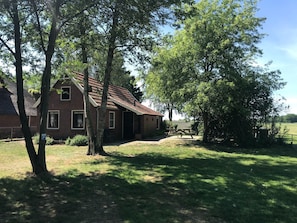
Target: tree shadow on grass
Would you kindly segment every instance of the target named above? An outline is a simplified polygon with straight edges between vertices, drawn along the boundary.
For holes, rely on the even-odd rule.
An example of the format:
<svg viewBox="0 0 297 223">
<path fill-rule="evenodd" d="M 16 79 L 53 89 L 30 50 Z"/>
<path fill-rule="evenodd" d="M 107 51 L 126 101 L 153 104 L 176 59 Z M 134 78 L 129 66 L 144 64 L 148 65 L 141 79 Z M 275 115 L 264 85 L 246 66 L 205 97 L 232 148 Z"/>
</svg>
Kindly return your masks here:
<svg viewBox="0 0 297 223">
<path fill-rule="evenodd" d="M 30 176 L 21 180 L 17 180 L 9 178 L 0 179 L 0 216 L 1 222 L 77 222 L 121 222 L 118 215 L 116 204 L 112 199 L 112 196 L 105 191 L 101 183 L 100 176 L 95 177 L 79 174 L 77 170 L 73 170 L 65 175 L 48 177 L 46 182 L 38 177 Z"/>
<path fill-rule="evenodd" d="M 112 157 L 107 157 L 107 161 L 111 167 L 105 174 L 100 174 L 100 160 L 95 160 L 88 161 L 88 165 L 98 166 L 98 169 L 86 174 L 74 169 L 62 175 L 52 176 L 46 181 L 30 176 L 24 179 L 18 180 L 7 178 L 0 179 L 0 216 L 1 222 L 128 222 L 132 223 L 141 222 L 278 222 L 297 222 L 296 202 L 297 198 L 295 177 L 297 173 L 297 163 L 273 162 L 268 159 L 257 159 L 256 157 L 243 155 L 229 156 L 225 154 L 203 153 L 193 151 L 192 156 L 174 157 L 159 153 L 149 153 L 126 157 L 119 153 Z"/>
<path fill-rule="evenodd" d="M 138 155 L 134 157 L 115 157 L 110 161 L 116 167 L 108 174 L 116 178 L 119 182 L 108 187 L 117 198 L 121 216 L 129 222 L 151 222 L 155 221 L 162 222 L 198 222 L 200 215 L 211 217 L 205 222 L 218 222 L 222 219 L 227 222 L 297 222 L 296 202 L 297 196 L 294 179 L 297 173 L 297 167 L 295 163 L 276 162 L 272 163 L 268 160 L 263 160 L 244 156 L 228 157 L 224 156 L 216 157 L 198 153 L 195 157 L 187 158 L 173 158 L 155 153 Z M 160 221 L 159 216 L 164 216 Z"/>
</svg>

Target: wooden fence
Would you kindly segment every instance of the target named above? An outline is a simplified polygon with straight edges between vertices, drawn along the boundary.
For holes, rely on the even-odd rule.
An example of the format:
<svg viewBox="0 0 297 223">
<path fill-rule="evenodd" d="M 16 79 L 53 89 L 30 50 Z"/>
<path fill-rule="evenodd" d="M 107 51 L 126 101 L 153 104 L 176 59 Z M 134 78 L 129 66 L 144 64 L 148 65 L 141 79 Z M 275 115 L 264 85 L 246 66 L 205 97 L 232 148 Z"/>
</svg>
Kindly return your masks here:
<svg viewBox="0 0 297 223">
<path fill-rule="evenodd" d="M 297 143 L 297 135 L 295 134 L 287 134 L 283 136 L 277 136 L 278 139 L 289 144 L 296 145 Z"/>
<path fill-rule="evenodd" d="M 22 138 L 23 136 L 23 134 L 20 126 L 16 127 L 0 127 L 0 139 L 6 139 L 13 140 L 15 138 Z M 30 128 L 32 132 L 32 134 L 35 134 L 37 131 L 37 126 L 31 126 Z"/>
</svg>

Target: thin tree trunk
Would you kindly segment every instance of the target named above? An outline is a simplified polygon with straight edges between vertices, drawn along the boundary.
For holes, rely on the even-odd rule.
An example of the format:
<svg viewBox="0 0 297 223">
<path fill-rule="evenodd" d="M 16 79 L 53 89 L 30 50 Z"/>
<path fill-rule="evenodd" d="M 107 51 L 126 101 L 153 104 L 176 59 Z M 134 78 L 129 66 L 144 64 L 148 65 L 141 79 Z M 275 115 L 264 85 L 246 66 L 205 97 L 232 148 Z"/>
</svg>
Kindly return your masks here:
<svg viewBox="0 0 297 223">
<path fill-rule="evenodd" d="M 108 93 L 108 89 L 110 81 L 112 69 L 112 64 L 113 60 L 116 41 L 116 37 L 117 33 L 116 31 L 118 27 L 118 10 L 116 5 L 113 14 L 113 20 L 112 27 L 110 33 L 110 37 L 108 43 L 108 52 L 105 69 L 104 80 L 103 85 L 102 100 L 101 105 L 99 111 L 99 119 L 97 135 L 97 143 L 99 147 L 99 154 L 102 155 L 107 155 L 103 148 L 103 141 L 104 131 L 106 116 L 106 112 Z"/>
<path fill-rule="evenodd" d="M 89 84 L 88 83 L 88 76 L 89 78 L 88 72 L 88 68 L 85 68 L 84 71 L 84 114 L 86 122 L 87 133 L 88 139 L 88 148 L 87 155 L 94 155 L 98 153 L 99 153 L 98 147 L 97 145 L 95 133 L 92 120 L 91 118 L 90 105 L 88 89 Z"/>
<path fill-rule="evenodd" d="M 57 13 L 54 14 L 56 15 L 53 15 L 47 49 L 45 53 L 46 61 L 45 68 L 43 72 L 42 81 L 41 93 L 40 112 L 40 134 L 38 152 L 38 159 L 40 163 L 40 164 L 45 171 L 47 171 L 46 162 L 45 150 L 46 140 L 46 128 L 47 122 L 49 94 L 50 90 L 51 70 L 51 60 L 54 53 L 54 50 L 56 41 L 59 31 L 57 28 L 57 16 L 56 18 Z"/>
<path fill-rule="evenodd" d="M 168 103 L 168 109 L 169 117 L 169 121 L 172 122 L 173 116 L 173 108 L 172 104 Z"/>
<path fill-rule="evenodd" d="M 84 101 L 84 114 L 86 122 L 86 126 L 88 139 L 88 148 L 87 155 L 94 155 L 99 152 L 98 147 L 96 143 L 96 139 L 93 122 L 92 122 L 90 109 L 89 92 L 89 78 L 88 67 L 84 68 L 84 95 L 83 93 Z M 85 38 L 83 37 L 86 35 L 84 26 L 83 24 L 80 28 L 81 35 L 82 41 L 81 39 L 82 59 L 83 63 L 87 66 L 88 60 L 86 46 Z M 83 23 L 83 18 L 82 21 Z"/>
<path fill-rule="evenodd" d="M 204 128 L 203 133 L 203 139 L 202 139 L 205 143 L 209 142 L 209 114 L 206 112 L 202 112 L 203 124 Z"/>
<path fill-rule="evenodd" d="M 24 99 L 23 76 L 22 62 L 21 43 L 20 25 L 19 20 L 17 5 L 15 2 L 13 5 L 13 17 L 15 41 L 15 51 L 14 55 L 15 59 L 16 77 L 17 87 L 17 101 L 19 113 L 19 116 L 21 124 L 23 134 L 25 139 L 26 149 L 32 166 L 33 172 L 33 173 L 37 174 L 43 171 L 39 164 L 38 166 L 37 156 L 32 139 L 32 135 L 31 131 L 29 127 L 28 120 L 25 109 Z"/>
</svg>

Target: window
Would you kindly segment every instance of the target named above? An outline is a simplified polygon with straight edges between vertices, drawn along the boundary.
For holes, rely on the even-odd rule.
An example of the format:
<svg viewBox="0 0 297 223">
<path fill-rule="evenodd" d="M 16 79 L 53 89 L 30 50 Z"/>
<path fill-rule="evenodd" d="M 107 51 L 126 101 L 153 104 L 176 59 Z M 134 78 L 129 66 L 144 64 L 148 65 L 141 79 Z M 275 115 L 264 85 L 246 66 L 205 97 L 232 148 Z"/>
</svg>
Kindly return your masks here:
<svg viewBox="0 0 297 223">
<path fill-rule="evenodd" d="M 114 129 L 115 127 L 115 112 L 109 112 L 109 129 Z"/>
<path fill-rule="evenodd" d="M 47 124 L 48 129 L 59 129 L 59 111 L 48 111 L 48 115 Z"/>
<path fill-rule="evenodd" d="M 71 128 L 74 129 L 75 129 L 79 130 L 84 129 L 85 124 L 84 117 L 84 112 L 82 111 L 72 111 L 72 124 Z"/>
<path fill-rule="evenodd" d="M 61 91 L 60 100 L 63 101 L 67 101 L 71 100 L 71 90 L 70 86 L 66 86 L 68 87 L 61 87 Z"/>
<path fill-rule="evenodd" d="M 159 129 L 160 128 L 159 123 L 159 118 L 157 116 L 156 121 L 156 129 Z"/>
</svg>

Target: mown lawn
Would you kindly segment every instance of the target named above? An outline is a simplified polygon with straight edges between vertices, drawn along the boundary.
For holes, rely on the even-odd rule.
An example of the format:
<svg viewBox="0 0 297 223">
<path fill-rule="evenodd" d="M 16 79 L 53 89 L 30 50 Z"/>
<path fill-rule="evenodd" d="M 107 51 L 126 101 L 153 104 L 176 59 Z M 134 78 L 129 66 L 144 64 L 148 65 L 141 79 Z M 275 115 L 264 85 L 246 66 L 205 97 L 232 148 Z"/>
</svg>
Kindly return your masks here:
<svg viewBox="0 0 297 223">
<path fill-rule="evenodd" d="M 61 145 L 47 146 L 47 162 L 51 175 L 42 179 L 31 175 L 31 167 L 23 144 L 19 142 L 0 143 L 0 222 L 162 222 L 242 222 L 251 223 L 276 222 L 293 223 L 297 222 L 297 151 L 293 148 L 247 149 L 234 149 L 211 146 L 205 147 L 193 141 L 180 141 L 175 140 L 157 144 L 130 144 L 118 146 L 105 146 L 106 151 L 112 155 L 108 157 L 92 156 L 86 156 L 86 147 L 72 147 Z"/>
<path fill-rule="evenodd" d="M 284 136 L 285 141 L 290 144 L 291 143 L 295 144 L 296 146 L 297 142 L 297 123 L 281 123 L 277 124 L 281 127 L 281 132 L 286 131 L 287 134 L 285 135 Z"/>
</svg>

